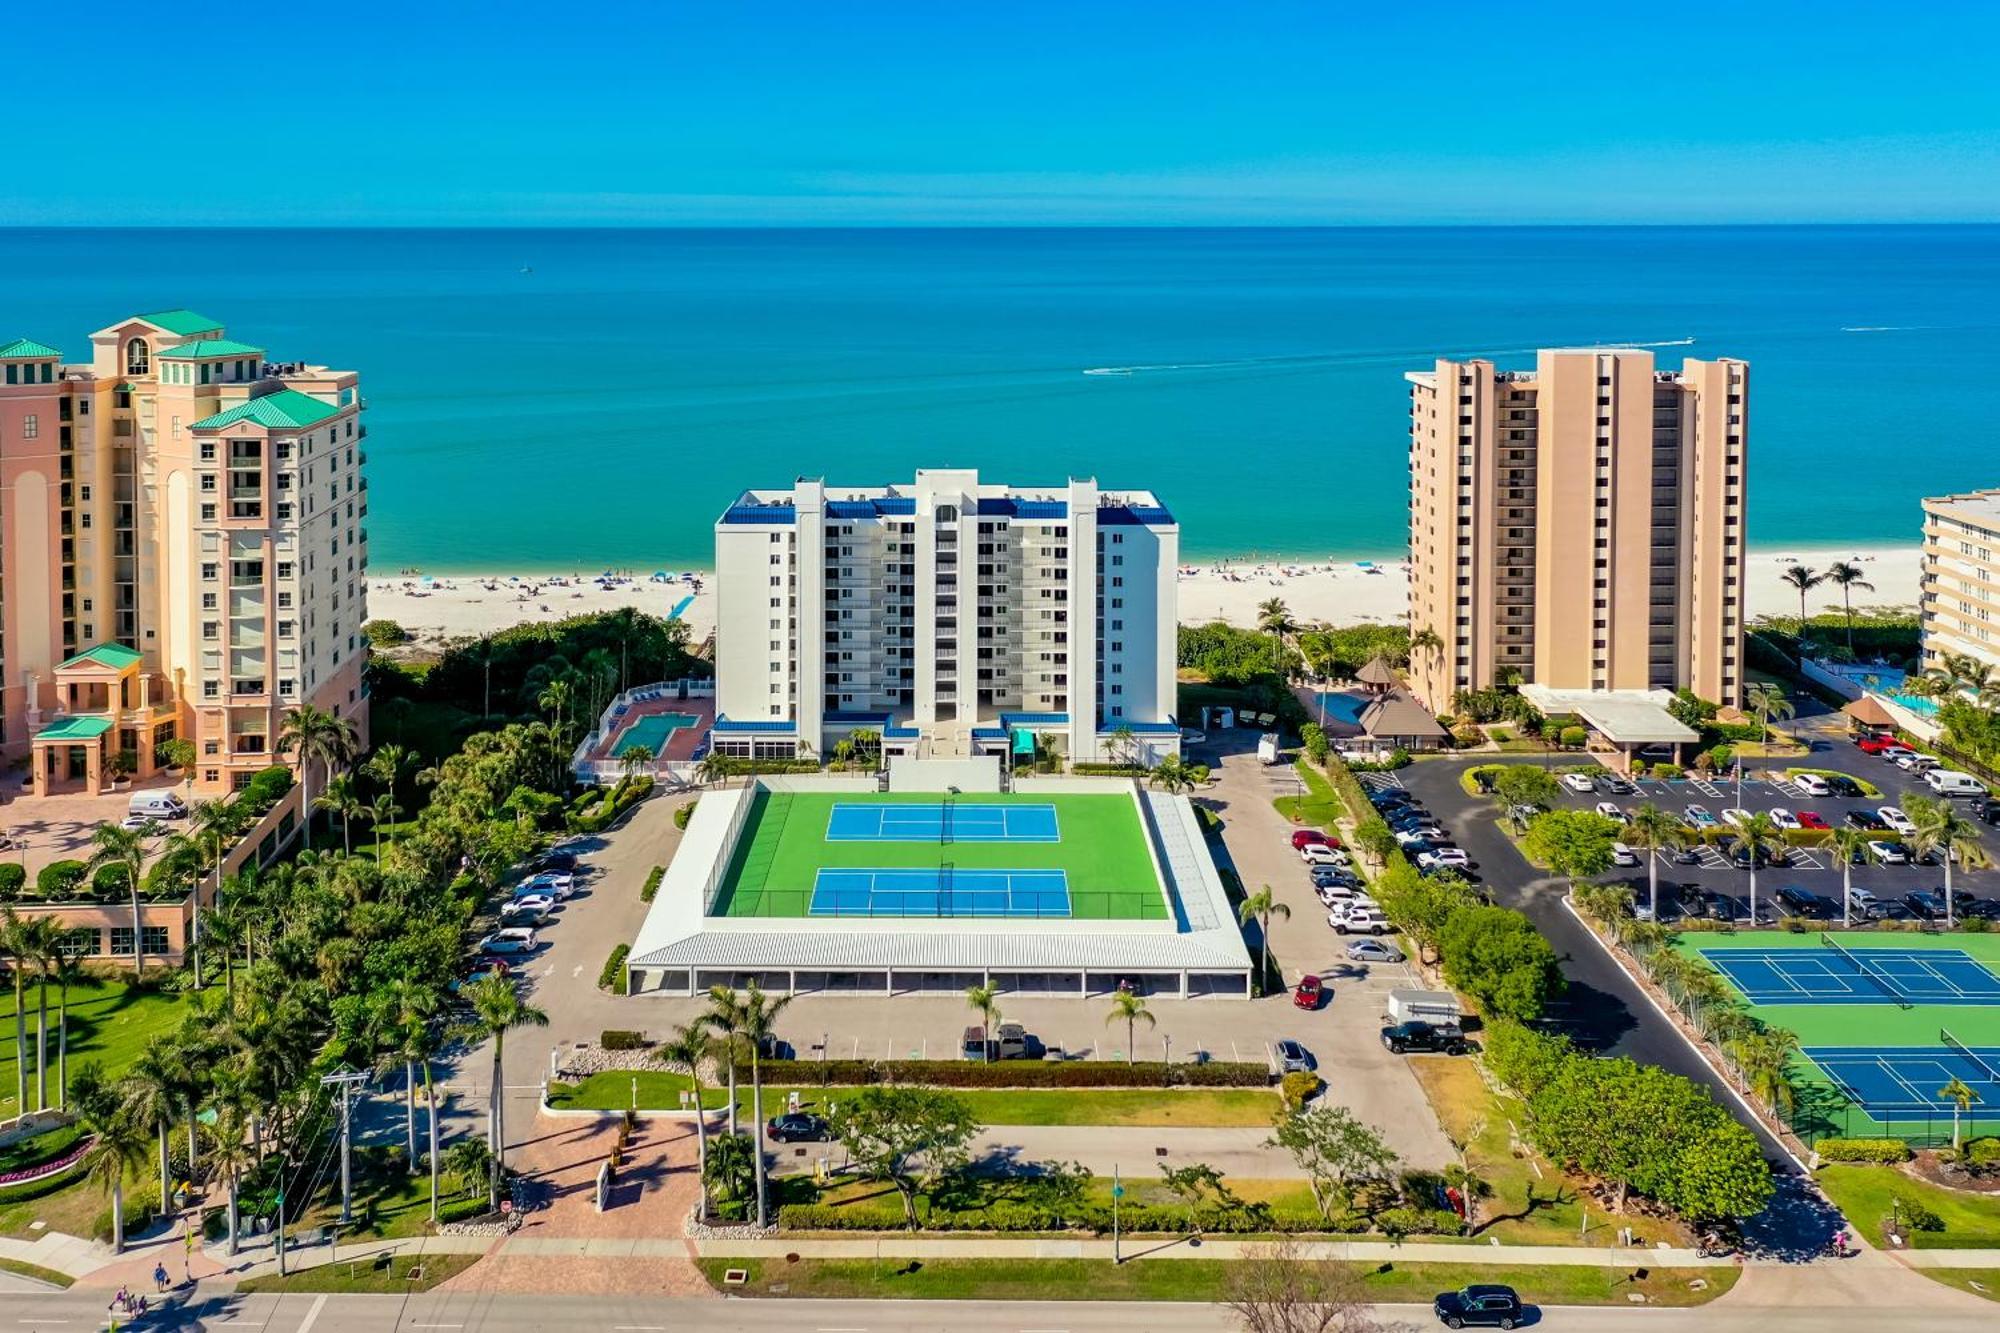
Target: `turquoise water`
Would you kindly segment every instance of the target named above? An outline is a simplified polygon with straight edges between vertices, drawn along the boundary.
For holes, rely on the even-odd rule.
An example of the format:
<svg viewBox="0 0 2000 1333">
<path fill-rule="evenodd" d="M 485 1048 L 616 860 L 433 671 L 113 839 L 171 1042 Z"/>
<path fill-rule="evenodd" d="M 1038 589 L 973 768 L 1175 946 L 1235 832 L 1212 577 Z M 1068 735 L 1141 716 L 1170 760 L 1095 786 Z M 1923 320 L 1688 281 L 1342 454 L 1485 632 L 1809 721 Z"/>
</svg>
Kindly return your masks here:
<svg viewBox="0 0 2000 1333">
<path fill-rule="evenodd" d="M 189 305 L 280 356 L 360 368 L 370 405 L 371 555 L 376 571 L 702 568 L 712 559 L 713 518 L 743 485 L 783 486 L 801 474 L 864 482 L 906 478 L 918 464 L 977 466 L 998 478 L 1047 483 L 1077 472 L 1158 490 L 1181 519 L 1188 554 L 1397 555 L 1405 544 L 1407 391 L 1401 375 L 1438 355 L 1485 353 L 1512 367 L 1543 345 L 1656 342 L 1663 356 L 1736 354 L 1754 362 L 1750 538 L 1761 547 L 1916 541 L 1918 496 L 1997 482 L 1990 425 L 2000 414 L 2000 337 L 2000 227 L 1885 228 L 809 231 L 0 231 L 0 340 L 32 335 L 81 359 L 89 332 L 131 311 Z"/>
<path fill-rule="evenodd" d="M 1927 718 L 1935 718 L 1939 710 L 1939 701 L 1929 697 L 1910 694 L 1899 691 L 1886 691 L 1884 697 L 1920 716 Z"/>
<path fill-rule="evenodd" d="M 672 734 L 676 730 L 694 726 L 699 721 L 696 717 L 679 712 L 646 715 L 630 725 L 619 735 L 610 752 L 615 756 L 634 746 L 642 745 L 651 749 L 656 756 L 663 753 Z"/>
<path fill-rule="evenodd" d="M 1358 726 L 1360 714 L 1368 707 L 1368 700 L 1360 696 L 1334 691 L 1324 691 L 1317 696 L 1320 708 L 1328 720 Z"/>
</svg>

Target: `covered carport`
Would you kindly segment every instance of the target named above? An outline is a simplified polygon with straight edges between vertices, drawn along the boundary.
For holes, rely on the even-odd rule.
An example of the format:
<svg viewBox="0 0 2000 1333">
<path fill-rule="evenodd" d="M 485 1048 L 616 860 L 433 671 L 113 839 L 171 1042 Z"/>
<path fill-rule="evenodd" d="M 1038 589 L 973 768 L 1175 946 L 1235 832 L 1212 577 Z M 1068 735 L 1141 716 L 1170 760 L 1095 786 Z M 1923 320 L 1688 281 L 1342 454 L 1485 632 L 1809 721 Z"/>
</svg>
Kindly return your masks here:
<svg viewBox="0 0 2000 1333">
<path fill-rule="evenodd" d="M 1674 717 L 1668 709 L 1675 696 L 1667 690 L 1565 690 L 1530 684 L 1521 686 L 1521 695 L 1546 715 L 1574 715 L 1602 745 L 1592 748 L 1615 755 L 1619 771 L 1630 774 L 1642 751 L 1662 749 L 1661 762 L 1686 763 L 1683 747 L 1699 741 L 1700 734 Z"/>
</svg>

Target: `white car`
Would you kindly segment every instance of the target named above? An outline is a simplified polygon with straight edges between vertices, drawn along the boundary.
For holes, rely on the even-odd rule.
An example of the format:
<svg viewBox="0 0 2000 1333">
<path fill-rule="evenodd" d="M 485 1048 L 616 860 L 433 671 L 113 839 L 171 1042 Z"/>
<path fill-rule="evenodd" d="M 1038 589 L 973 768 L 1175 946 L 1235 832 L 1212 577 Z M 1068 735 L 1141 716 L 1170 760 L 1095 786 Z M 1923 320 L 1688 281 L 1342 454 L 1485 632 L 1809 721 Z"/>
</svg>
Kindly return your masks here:
<svg viewBox="0 0 2000 1333">
<path fill-rule="evenodd" d="M 539 943 L 536 931 L 528 927 L 508 927 L 496 931 L 482 939 L 479 946 L 480 952 L 490 954 L 518 954 L 532 952 Z"/>
<path fill-rule="evenodd" d="M 1907 747 L 1898 745 L 1891 745 L 1881 750 L 1878 754 L 1879 759 L 1895 764 L 1907 757 L 1914 756 L 1917 752 Z"/>
<path fill-rule="evenodd" d="M 530 893 L 552 893 L 560 900 L 566 900 L 575 894 L 575 883 L 573 875 L 563 872 L 544 872 L 532 876 L 518 884 L 512 891 L 512 896 L 519 896 Z"/>
<path fill-rule="evenodd" d="M 1589 774 L 1573 772 L 1561 775 L 1561 783 L 1571 791 L 1584 794 L 1594 793 L 1596 789 L 1595 782 Z"/>
<path fill-rule="evenodd" d="M 514 895 L 502 908 L 502 912 L 525 913 L 539 911 L 546 913 L 554 910 L 558 900 L 552 892 L 534 892 Z"/>
<path fill-rule="evenodd" d="M 1876 815 L 1895 832 L 1906 835 L 1916 832 L 1916 824 L 1901 808 L 1893 806 L 1885 806 L 1877 809 Z"/>
<path fill-rule="evenodd" d="M 1831 789 L 1826 779 L 1817 774 L 1800 774 L 1792 782 L 1805 794 L 1817 797 L 1823 797 L 1831 795 Z"/>
<path fill-rule="evenodd" d="M 1775 807 L 1769 813 L 1771 820 L 1775 826 L 1782 830 L 1799 830 L 1802 826 L 1798 819 L 1790 810 L 1780 807 Z"/>
<path fill-rule="evenodd" d="M 1720 817 L 1724 823 L 1734 826 L 1742 826 L 1748 821 L 1750 812 L 1740 807 L 1731 807 L 1721 810 Z"/>
<path fill-rule="evenodd" d="M 1885 864 L 1907 864 L 1909 859 L 1907 850 L 1902 844 L 1884 840 L 1873 840 L 1866 845 L 1868 849 L 1878 862 Z"/>
<path fill-rule="evenodd" d="M 1361 887 L 1345 884 L 1328 884 L 1317 888 L 1316 893 L 1320 900 L 1329 907 L 1356 902 L 1373 905 L 1374 901 Z"/>
<path fill-rule="evenodd" d="M 1469 869 L 1471 865 L 1470 856 L 1462 849 L 1453 847 L 1432 850 L 1420 854 L 1417 859 L 1417 866 L 1427 869 L 1433 867 L 1459 869 Z"/>
<path fill-rule="evenodd" d="M 1612 856 L 1614 865 L 1622 867 L 1636 867 L 1641 863 L 1639 858 L 1632 848 L 1621 842 L 1613 842 L 1612 847 Z"/>
<path fill-rule="evenodd" d="M 120 829 L 138 831 L 148 836 L 154 835 L 161 831 L 158 823 L 153 817 L 146 815 L 135 814 L 124 817 L 120 822 Z"/>
<path fill-rule="evenodd" d="M 1345 912 L 1337 911 L 1329 914 L 1329 923 L 1337 933 L 1343 935 L 1353 933 L 1375 935 L 1390 933 L 1393 928 L 1381 913 L 1371 908 L 1359 908 Z"/>
<path fill-rule="evenodd" d="M 1629 822 L 1629 817 L 1626 813 L 1616 802 L 1604 801 L 1597 804 L 1595 810 L 1598 815 L 1622 825 Z"/>
<path fill-rule="evenodd" d="M 1938 761 L 1931 756 L 1919 753 L 1898 756 L 1895 761 L 1897 768 L 1916 773 L 1922 773 L 1938 766 Z"/>
<path fill-rule="evenodd" d="M 1343 866 L 1351 865 L 1351 859 L 1345 851 L 1322 844 L 1307 844 L 1299 849 L 1302 860 L 1308 864 Z"/>
<path fill-rule="evenodd" d="M 1880 899 L 1870 891 L 1857 886 L 1849 890 L 1848 897 L 1854 914 L 1861 917 L 1871 919 L 1878 917 L 1881 913 L 1882 907 Z"/>
</svg>

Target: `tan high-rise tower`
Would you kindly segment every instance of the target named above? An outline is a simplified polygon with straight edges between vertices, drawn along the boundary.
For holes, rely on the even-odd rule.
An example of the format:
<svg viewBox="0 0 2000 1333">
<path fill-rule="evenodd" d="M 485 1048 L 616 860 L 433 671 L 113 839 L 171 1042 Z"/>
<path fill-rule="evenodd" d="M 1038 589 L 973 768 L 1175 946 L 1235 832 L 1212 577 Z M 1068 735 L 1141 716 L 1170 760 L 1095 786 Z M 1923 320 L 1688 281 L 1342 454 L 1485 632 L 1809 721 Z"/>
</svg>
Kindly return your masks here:
<svg viewBox="0 0 2000 1333">
<path fill-rule="evenodd" d="M 1681 687 L 1730 706 L 1740 702 L 1748 366 L 1737 360 L 1685 361 L 1679 372 L 1656 371 L 1652 353 L 1633 349 L 1542 350 L 1534 372 L 1499 372 L 1489 361 L 1437 361 L 1435 369 L 1411 374 L 1411 631 L 1428 644 L 1413 651 L 1412 674 L 1421 696 L 1436 710 L 1449 711 L 1454 693 L 1516 679 L 1562 689 L 1637 690 Z"/>
</svg>

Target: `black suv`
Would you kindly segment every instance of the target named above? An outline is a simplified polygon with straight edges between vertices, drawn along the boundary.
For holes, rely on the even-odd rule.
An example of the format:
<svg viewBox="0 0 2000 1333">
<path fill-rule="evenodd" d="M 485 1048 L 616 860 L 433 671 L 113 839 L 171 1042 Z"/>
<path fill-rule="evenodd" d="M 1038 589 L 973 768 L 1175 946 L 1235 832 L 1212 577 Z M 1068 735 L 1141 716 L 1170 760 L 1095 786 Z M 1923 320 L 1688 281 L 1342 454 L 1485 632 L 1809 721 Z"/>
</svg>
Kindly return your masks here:
<svg viewBox="0 0 2000 1333">
<path fill-rule="evenodd" d="M 1930 891 L 1914 891 L 1904 894 L 1901 902 L 1917 917 L 1925 921 L 1942 921 L 1946 915 L 1946 905 L 1941 893 Z"/>
<path fill-rule="evenodd" d="M 1799 917 L 1830 918 L 1834 913 L 1834 903 L 1822 895 L 1797 886 L 1785 886 L 1778 889 L 1775 895 L 1780 904 Z"/>
<path fill-rule="evenodd" d="M 1524 1310 L 1517 1293 L 1510 1287 L 1494 1284 L 1473 1284 L 1452 1292 L 1441 1293 L 1434 1298 L 1433 1312 L 1446 1326 L 1454 1329 L 1483 1326 L 1512 1330 L 1524 1319 Z"/>
<path fill-rule="evenodd" d="M 1682 917 L 1701 919 L 1716 918 L 1722 916 L 1715 894 L 1696 883 L 1683 883 L 1674 891 Z"/>
<path fill-rule="evenodd" d="M 1721 844 L 1721 849 L 1731 865 L 1739 869 L 1746 869 L 1750 867 L 1751 853 L 1741 841 L 1730 840 Z M 1789 863 L 1789 854 L 1782 848 L 1758 847 L 1756 851 L 1756 864 L 1758 868 L 1775 865 L 1784 866 Z"/>
<path fill-rule="evenodd" d="M 1450 1055 L 1464 1055 L 1472 1049 L 1458 1026 L 1454 1024 L 1435 1024 L 1419 1021 L 1410 1021 L 1382 1028 L 1380 1033 L 1383 1044 L 1391 1053 L 1404 1054 L 1418 1052 L 1444 1053 Z"/>
<path fill-rule="evenodd" d="M 809 1142 L 825 1141 L 830 1138 L 829 1126 L 825 1120 L 815 1115 L 804 1113 L 790 1113 L 775 1117 L 768 1122 L 766 1129 L 767 1137 L 780 1144 L 798 1141 Z"/>
<path fill-rule="evenodd" d="M 1865 796 L 1865 792 L 1855 780 L 1844 775 L 1832 774 L 1825 777 L 1831 795 L 1843 798 L 1861 798 Z"/>
</svg>

